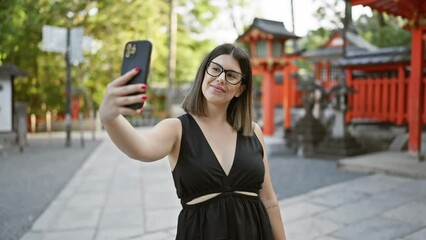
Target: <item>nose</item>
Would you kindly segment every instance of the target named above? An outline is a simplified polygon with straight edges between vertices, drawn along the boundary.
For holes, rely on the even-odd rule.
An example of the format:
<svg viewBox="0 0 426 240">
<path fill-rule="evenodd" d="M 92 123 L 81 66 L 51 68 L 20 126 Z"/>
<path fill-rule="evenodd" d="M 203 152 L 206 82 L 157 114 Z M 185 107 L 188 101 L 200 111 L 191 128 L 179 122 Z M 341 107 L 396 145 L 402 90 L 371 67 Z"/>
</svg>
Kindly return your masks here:
<svg viewBox="0 0 426 240">
<path fill-rule="evenodd" d="M 218 76 L 217 77 L 217 81 L 224 82 L 226 81 L 225 76 L 226 78 L 226 75 L 224 71 Z"/>
</svg>

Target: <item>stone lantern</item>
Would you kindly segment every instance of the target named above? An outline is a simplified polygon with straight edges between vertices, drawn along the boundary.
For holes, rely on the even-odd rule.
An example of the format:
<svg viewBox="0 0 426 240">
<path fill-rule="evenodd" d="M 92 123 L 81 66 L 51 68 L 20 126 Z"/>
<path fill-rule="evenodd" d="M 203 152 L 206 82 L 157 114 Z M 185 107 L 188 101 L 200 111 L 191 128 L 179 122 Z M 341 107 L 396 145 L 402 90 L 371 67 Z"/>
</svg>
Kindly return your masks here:
<svg viewBox="0 0 426 240">
<path fill-rule="evenodd" d="M 316 149 L 316 154 L 325 156 L 331 158 L 337 158 L 349 156 L 357 155 L 361 154 L 365 152 L 355 138 L 349 132 L 345 121 L 346 113 L 350 107 L 347 102 L 348 95 L 355 93 L 354 89 L 347 86 L 345 80 L 342 76 L 339 80 L 339 84 L 331 89 L 329 94 L 332 96 L 331 103 L 333 108 L 335 117 L 331 132 L 321 143 Z"/>
</svg>

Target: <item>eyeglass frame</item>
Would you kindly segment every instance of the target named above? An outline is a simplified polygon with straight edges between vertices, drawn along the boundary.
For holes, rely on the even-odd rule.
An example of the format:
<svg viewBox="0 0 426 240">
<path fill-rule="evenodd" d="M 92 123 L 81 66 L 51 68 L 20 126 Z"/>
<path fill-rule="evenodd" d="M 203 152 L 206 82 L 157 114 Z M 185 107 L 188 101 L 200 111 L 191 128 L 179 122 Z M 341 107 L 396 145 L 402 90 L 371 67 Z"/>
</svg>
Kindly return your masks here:
<svg viewBox="0 0 426 240">
<path fill-rule="evenodd" d="M 240 83 L 245 77 L 245 75 L 236 71 L 232 70 L 228 70 L 224 69 L 221 65 L 217 63 L 212 61 L 208 61 L 206 67 L 206 73 L 211 76 L 214 77 L 219 77 L 224 71 L 225 73 L 225 78 L 226 82 L 232 85 L 236 85 Z M 236 83 L 233 83 L 229 82 L 227 78 L 227 73 L 230 72 L 238 74 L 242 76 L 240 80 Z M 215 75 L 210 74 L 208 70 L 211 63 L 215 64 L 221 68 L 221 70 L 219 74 L 215 76 Z"/>
</svg>

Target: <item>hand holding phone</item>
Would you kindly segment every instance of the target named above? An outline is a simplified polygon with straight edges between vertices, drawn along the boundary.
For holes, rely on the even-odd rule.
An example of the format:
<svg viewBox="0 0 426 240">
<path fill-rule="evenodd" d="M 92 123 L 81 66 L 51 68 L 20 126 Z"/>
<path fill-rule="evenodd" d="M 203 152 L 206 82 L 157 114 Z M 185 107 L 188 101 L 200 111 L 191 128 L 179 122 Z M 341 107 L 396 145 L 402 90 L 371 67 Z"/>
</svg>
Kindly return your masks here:
<svg viewBox="0 0 426 240">
<path fill-rule="evenodd" d="M 140 67 L 141 71 L 126 84 L 147 84 L 147 80 L 150 68 L 150 61 L 152 49 L 152 43 L 147 40 L 139 40 L 137 41 L 131 41 L 126 43 L 124 48 L 122 64 L 121 69 L 121 75 L 122 75 L 131 70 L 137 67 Z M 135 104 L 127 105 L 126 107 L 134 109 L 139 109 L 143 107 L 143 103 L 137 103 Z"/>
</svg>

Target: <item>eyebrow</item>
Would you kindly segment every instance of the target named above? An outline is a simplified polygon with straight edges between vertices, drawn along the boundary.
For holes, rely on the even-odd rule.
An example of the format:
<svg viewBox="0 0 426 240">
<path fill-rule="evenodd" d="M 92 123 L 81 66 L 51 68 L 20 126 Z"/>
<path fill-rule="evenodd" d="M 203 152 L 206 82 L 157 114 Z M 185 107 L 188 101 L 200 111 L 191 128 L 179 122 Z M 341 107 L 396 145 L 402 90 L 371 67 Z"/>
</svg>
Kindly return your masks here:
<svg viewBox="0 0 426 240">
<path fill-rule="evenodd" d="M 244 74 L 243 73 L 232 69 L 226 69 L 220 64 L 213 61 L 209 61 L 218 65 L 222 68 L 227 71 L 232 71 L 240 74 Z"/>
</svg>

